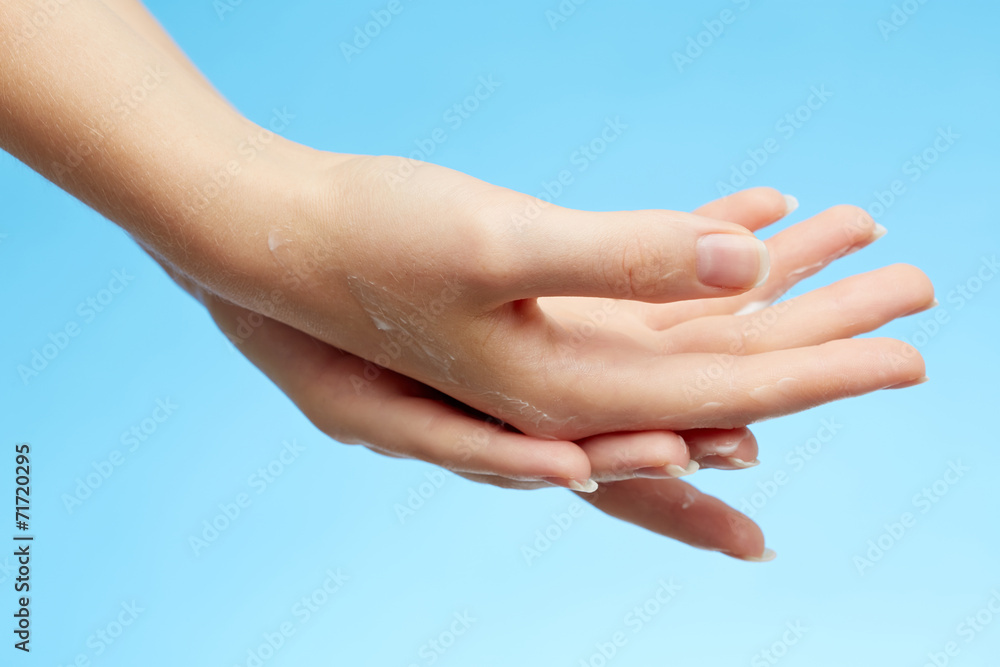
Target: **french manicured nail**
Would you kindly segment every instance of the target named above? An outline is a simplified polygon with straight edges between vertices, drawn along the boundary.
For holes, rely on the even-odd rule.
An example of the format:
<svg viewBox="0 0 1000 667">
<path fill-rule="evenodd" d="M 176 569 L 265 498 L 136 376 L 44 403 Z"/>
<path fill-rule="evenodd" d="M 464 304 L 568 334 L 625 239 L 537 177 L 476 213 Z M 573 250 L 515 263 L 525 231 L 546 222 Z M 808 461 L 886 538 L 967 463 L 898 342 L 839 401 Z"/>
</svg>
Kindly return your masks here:
<svg viewBox="0 0 1000 667">
<path fill-rule="evenodd" d="M 853 254 L 873 243 L 886 235 L 887 229 L 882 225 L 876 222 L 875 222 L 873 226 L 871 234 L 868 240 L 862 241 L 851 247 L 841 255 L 841 257 Z"/>
<path fill-rule="evenodd" d="M 760 563 L 773 561 L 776 557 L 776 552 L 766 547 L 761 556 L 757 557 L 746 556 L 737 558 L 749 562 L 753 562 Z"/>
<path fill-rule="evenodd" d="M 670 464 L 663 466 L 656 466 L 640 468 L 633 471 L 634 477 L 653 479 L 671 479 L 689 475 L 700 469 L 700 465 L 695 461 L 691 460 L 686 468 L 675 464 Z"/>
<path fill-rule="evenodd" d="M 597 490 L 598 484 L 591 479 L 581 482 L 576 480 L 554 477 L 543 477 L 542 480 L 553 485 L 569 489 L 578 492 L 591 493 Z"/>
<path fill-rule="evenodd" d="M 691 460 L 685 468 L 675 464 L 666 465 L 666 469 L 669 475 L 674 478 L 686 476 L 692 474 L 700 469 L 700 465 L 697 461 Z"/>
<path fill-rule="evenodd" d="M 591 479 L 584 482 L 580 482 L 574 479 L 564 479 L 561 477 L 544 477 L 541 479 L 556 486 L 560 486 L 571 491 L 578 491 L 582 493 L 592 493 L 597 490 L 597 482 Z"/>
<path fill-rule="evenodd" d="M 797 198 L 792 195 L 784 194 L 783 197 L 785 201 L 786 208 L 785 213 L 786 217 L 799 208 L 799 202 Z"/>
<path fill-rule="evenodd" d="M 921 307 L 907 314 L 907 316 L 918 314 L 927 311 L 936 307 L 940 305 L 939 299 L 934 298 L 932 302 L 926 306 Z"/>
<path fill-rule="evenodd" d="M 766 280 L 770 269 L 769 253 L 765 244 L 752 236 L 736 234 L 708 234 L 699 239 L 696 246 L 696 268 L 698 279 L 702 284 L 713 287 L 747 289 L 758 286 Z"/>
<path fill-rule="evenodd" d="M 592 480 L 587 480 L 583 484 L 575 480 L 569 480 L 569 488 L 574 491 L 586 493 L 594 493 L 598 488 L 598 483 Z"/>
<path fill-rule="evenodd" d="M 924 376 L 915 380 L 902 383 L 885 388 L 887 389 L 902 389 L 919 385 L 928 382 L 929 380 L 928 376 Z"/>
<path fill-rule="evenodd" d="M 655 466 L 653 467 L 646 467 L 634 470 L 633 473 L 635 477 L 649 479 L 670 479 L 678 477 L 667 469 L 670 467 L 676 468 L 682 471 L 685 469 L 675 466 Z"/>
</svg>

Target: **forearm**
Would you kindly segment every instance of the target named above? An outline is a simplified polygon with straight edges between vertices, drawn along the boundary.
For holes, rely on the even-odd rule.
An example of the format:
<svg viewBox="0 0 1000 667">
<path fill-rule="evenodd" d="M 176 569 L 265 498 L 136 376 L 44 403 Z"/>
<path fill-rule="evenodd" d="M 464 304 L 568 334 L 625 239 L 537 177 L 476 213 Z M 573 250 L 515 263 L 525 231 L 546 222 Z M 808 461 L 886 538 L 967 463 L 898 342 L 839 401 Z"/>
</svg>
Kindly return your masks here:
<svg viewBox="0 0 1000 667">
<path fill-rule="evenodd" d="M 261 230 L 246 227 L 261 216 L 240 215 L 266 178 L 301 163 L 292 157 L 306 149 L 287 142 L 244 119 L 211 89 L 177 50 L 172 54 L 169 40 L 147 40 L 104 4 L 75 2 L 58 5 L 59 11 L 38 29 L 30 22 L 39 7 L 28 0 L 6 0 L 0 10 L 0 97 L 0 145 L 40 173 L 129 231 L 136 239 L 214 290 L 228 287 L 211 282 L 237 282 L 240 277 L 226 274 L 225 267 L 249 265 L 259 252 Z M 272 201 L 276 210 L 288 202 Z"/>
<path fill-rule="evenodd" d="M 183 70 L 191 77 L 197 80 L 211 92 L 221 97 L 215 88 L 189 58 L 174 40 L 164 29 L 158 20 L 151 14 L 140 0 L 101 0 L 110 9 L 137 34 L 148 43 L 158 49 L 160 53 L 179 69 Z"/>
</svg>

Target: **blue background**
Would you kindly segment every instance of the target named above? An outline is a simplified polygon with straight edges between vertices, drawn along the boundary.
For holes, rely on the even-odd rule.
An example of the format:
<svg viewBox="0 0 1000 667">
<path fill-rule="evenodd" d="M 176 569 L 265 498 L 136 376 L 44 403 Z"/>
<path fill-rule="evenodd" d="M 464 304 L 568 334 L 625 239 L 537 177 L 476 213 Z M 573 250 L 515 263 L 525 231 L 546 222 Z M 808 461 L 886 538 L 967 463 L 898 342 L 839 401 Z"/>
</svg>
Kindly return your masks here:
<svg viewBox="0 0 1000 667">
<path fill-rule="evenodd" d="M 960 650 L 950 665 L 994 665 L 1000 650 L 1000 617 L 968 636 L 958 626 L 1000 590 L 995 472 L 1000 462 L 996 427 L 1000 280 L 978 280 L 984 262 L 1000 250 L 996 211 L 1000 61 L 997 3 L 930 0 L 890 34 L 878 27 L 895 11 L 890 0 L 816 3 L 784 1 L 586 2 L 553 29 L 546 15 L 558 0 L 512 0 L 501 3 L 413 0 L 349 63 L 340 48 L 384 1 L 243 3 L 220 16 L 210 0 L 155 0 L 149 7 L 221 91 L 252 119 L 265 124 L 276 107 L 296 114 L 285 136 L 318 147 L 346 152 L 405 154 L 440 126 L 448 138 L 428 159 L 534 195 L 563 168 L 575 174 L 558 203 L 587 209 L 692 208 L 718 195 L 718 185 L 771 137 L 781 147 L 747 181 L 797 195 L 803 204 L 790 223 L 844 201 L 868 207 L 897 179 L 907 188 L 888 209 L 873 208 L 890 235 L 806 282 L 797 292 L 896 261 L 917 264 L 933 279 L 948 322 L 933 329 L 935 310 L 899 321 L 879 332 L 912 341 L 927 358 L 930 383 L 906 391 L 882 392 L 756 426 L 763 465 L 741 473 L 699 472 L 694 482 L 735 505 L 752 502 L 778 560 L 758 566 L 691 549 L 587 509 L 529 565 L 521 552 L 576 501 L 563 491 L 509 492 L 478 486 L 446 473 L 418 511 L 401 523 L 395 511 L 434 471 L 424 464 L 395 461 L 327 440 L 215 330 L 206 314 L 121 232 L 5 154 L 0 156 L 2 298 L 8 314 L 0 334 L 4 469 L 13 468 L 13 443 L 28 441 L 33 447 L 34 651 L 27 659 L 10 648 L 11 558 L 0 558 L 3 664 L 68 665 L 82 653 L 96 665 L 242 665 L 286 621 L 296 632 L 264 665 L 430 665 L 427 645 L 467 611 L 475 620 L 434 665 L 602 665 L 596 645 L 625 633 L 610 665 L 766 665 L 762 650 L 773 646 L 783 665 L 922 664 L 953 640 Z M 39 376 L 24 384 L 16 369 L 70 320 L 82 329 Z M 597 137 L 607 118 L 621 118 L 628 130 L 582 173 L 571 162 L 577 148 Z M 188 541 L 242 492 L 251 504 L 197 556 Z M 159 398 L 180 406 L 132 453 L 120 443 L 121 434 L 152 416 Z M 76 308 L 123 269 L 135 279 L 88 323 Z M 117 449 L 125 461 L 71 512 L 63 499 Z M 443 115 L 474 91 L 481 75 L 502 83 L 457 129 Z M 942 127 L 961 137 L 914 182 L 906 162 L 929 147 Z M 338 570 L 350 579 L 305 621 L 292 608 Z M 684 68 L 674 61 L 725 8 L 736 18 Z M 250 476 L 277 457 L 287 440 L 305 448 L 261 493 Z M 968 469 L 927 512 L 913 501 L 957 460 Z M 630 611 L 655 595 L 661 578 L 683 587 L 638 630 Z M 776 123 L 805 103 L 815 85 L 833 93 L 791 136 Z M 96 634 L 134 601 L 143 611 L 99 656 Z M 841 426 L 810 462 L 800 467 L 787 455 L 819 434 L 824 418 Z M 869 569 L 856 563 L 879 538 L 891 547 Z M 916 519 L 897 540 L 885 532 L 906 511 Z M 782 645 L 789 622 L 806 630 L 793 646 Z M 13 474 L 4 473 L 0 485 L 10 500 Z"/>
</svg>

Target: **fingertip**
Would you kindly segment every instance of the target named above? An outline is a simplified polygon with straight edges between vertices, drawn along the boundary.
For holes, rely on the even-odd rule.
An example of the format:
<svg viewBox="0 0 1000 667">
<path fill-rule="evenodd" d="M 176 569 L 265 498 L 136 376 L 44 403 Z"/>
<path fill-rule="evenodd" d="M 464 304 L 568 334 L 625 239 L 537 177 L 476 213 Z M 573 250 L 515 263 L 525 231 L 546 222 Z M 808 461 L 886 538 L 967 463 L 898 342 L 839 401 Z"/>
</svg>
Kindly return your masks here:
<svg viewBox="0 0 1000 667">
<path fill-rule="evenodd" d="M 789 194 L 783 194 L 782 196 L 785 204 L 785 208 L 783 216 L 787 216 L 789 215 L 798 209 L 800 204 L 798 199 L 794 196 Z"/>
<path fill-rule="evenodd" d="M 729 518 L 730 528 L 727 543 L 721 551 L 726 555 L 736 559 L 752 562 L 767 562 L 767 560 L 773 560 L 776 555 L 773 550 L 767 548 L 763 532 L 755 522 L 742 513 L 735 513 Z"/>
<path fill-rule="evenodd" d="M 565 488 L 578 493 L 584 493 L 588 494 L 596 492 L 599 487 L 598 483 L 592 479 L 579 480 L 577 479 L 570 479 L 559 477 L 543 477 L 539 480 L 557 487 Z"/>
<path fill-rule="evenodd" d="M 722 552 L 726 555 L 742 561 L 756 563 L 763 563 L 773 561 L 778 556 L 774 550 L 765 547 L 759 555 L 740 555 Z"/>
<path fill-rule="evenodd" d="M 702 468 L 709 468 L 729 470 L 748 468 L 758 464 L 758 445 L 754 434 L 746 427 L 731 429 L 697 429 L 680 433 L 687 444 L 691 458 L 698 461 Z"/>
<path fill-rule="evenodd" d="M 921 313 L 940 304 L 935 297 L 935 292 L 933 283 L 923 270 L 913 265 L 905 263 L 897 263 L 881 269 L 889 280 L 889 284 L 899 295 L 900 306 L 899 311 L 909 315 Z"/>
<path fill-rule="evenodd" d="M 533 462 L 520 468 L 519 472 L 526 479 L 538 479 L 553 483 L 558 480 L 557 485 L 576 491 L 592 492 L 594 473 L 590 458 L 576 443 L 569 441 L 556 441 L 532 438 L 533 442 L 524 444 L 530 447 L 538 446 L 547 448 L 546 455 L 534 458 Z M 528 457 L 521 456 L 522 461 Z"/>
<path fill-rule="evenodd" d="M 603 434 L 580 440 L 579 446 L 589 459 L 593 478 L 599 481 L 612 481 L 630 479 L 635 477 L 654 478 L 678 477 L 678 468 L 685 475 L 695 471 L 689 469 L 691 462 L 688 447 L 680 436 L 670 431 L 644 431 Z"/>
<path fill-rule="evenodd" d="M 879 366 L 883 369 L 881 373 L 884 383 L 882 388 L 894 388 L 900 385 L 917 381 L 926 376 L 926 366 L 925 361 L 918 349 L 905 341 L 889 338 L 879 338 L 864 339 L 870 346 L 868 353 L 873 354 Z M 831 341 L 823 345 L 830 345 L 835 342 L 848 343 L 852 341 Z"/>
<path fill-rule="evenodd" d="M 898 389 L 902 389 L 920 385 L 929 382 L 929 378 L 926 376 L 924 376 L 915 380 L 908 381 L 887 387 L 886 389 L 893 390 Z"/>
<path fill-rule="evenodd" d="M 916 347 L 904 341 L 896 341 L 899 346 L 898 358 L 894 362 L 898 369 L 904 372 L 908 380 L 917 380 L 926 376 L 926 363 L 922 355 Z"/>
<path fill-rule="evenodd" d="M 747 189 L 725 196 L 697 209 L 697 214 L 739 224 L 752 231 L 762 228 L 779 220 L 790 213 L 787 198 L 776 188 L 762 186 Z"/>
</svg>

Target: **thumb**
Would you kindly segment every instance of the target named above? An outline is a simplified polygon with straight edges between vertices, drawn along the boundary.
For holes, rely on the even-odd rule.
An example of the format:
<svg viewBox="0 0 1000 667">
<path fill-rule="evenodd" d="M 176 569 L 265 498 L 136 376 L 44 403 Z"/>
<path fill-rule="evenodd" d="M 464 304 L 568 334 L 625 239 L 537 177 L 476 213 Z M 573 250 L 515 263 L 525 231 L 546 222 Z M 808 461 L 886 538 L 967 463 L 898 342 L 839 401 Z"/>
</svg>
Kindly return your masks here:
<svg viewBox="0 0 1000 667">
<path fill-rule="evenodd" d="M 766 245 L 743 226 L 683 212 L 656 210 L 595 213 L 550 206 L 536 224 L 515 232 L 516 284 L 510 288 L 518 293 L 507 295 L 510 299 L 549 296 L 593 296 L 659 302 L 739 294 L 763 283 L 769 272 L 770 262 Z"/>
</svg>

